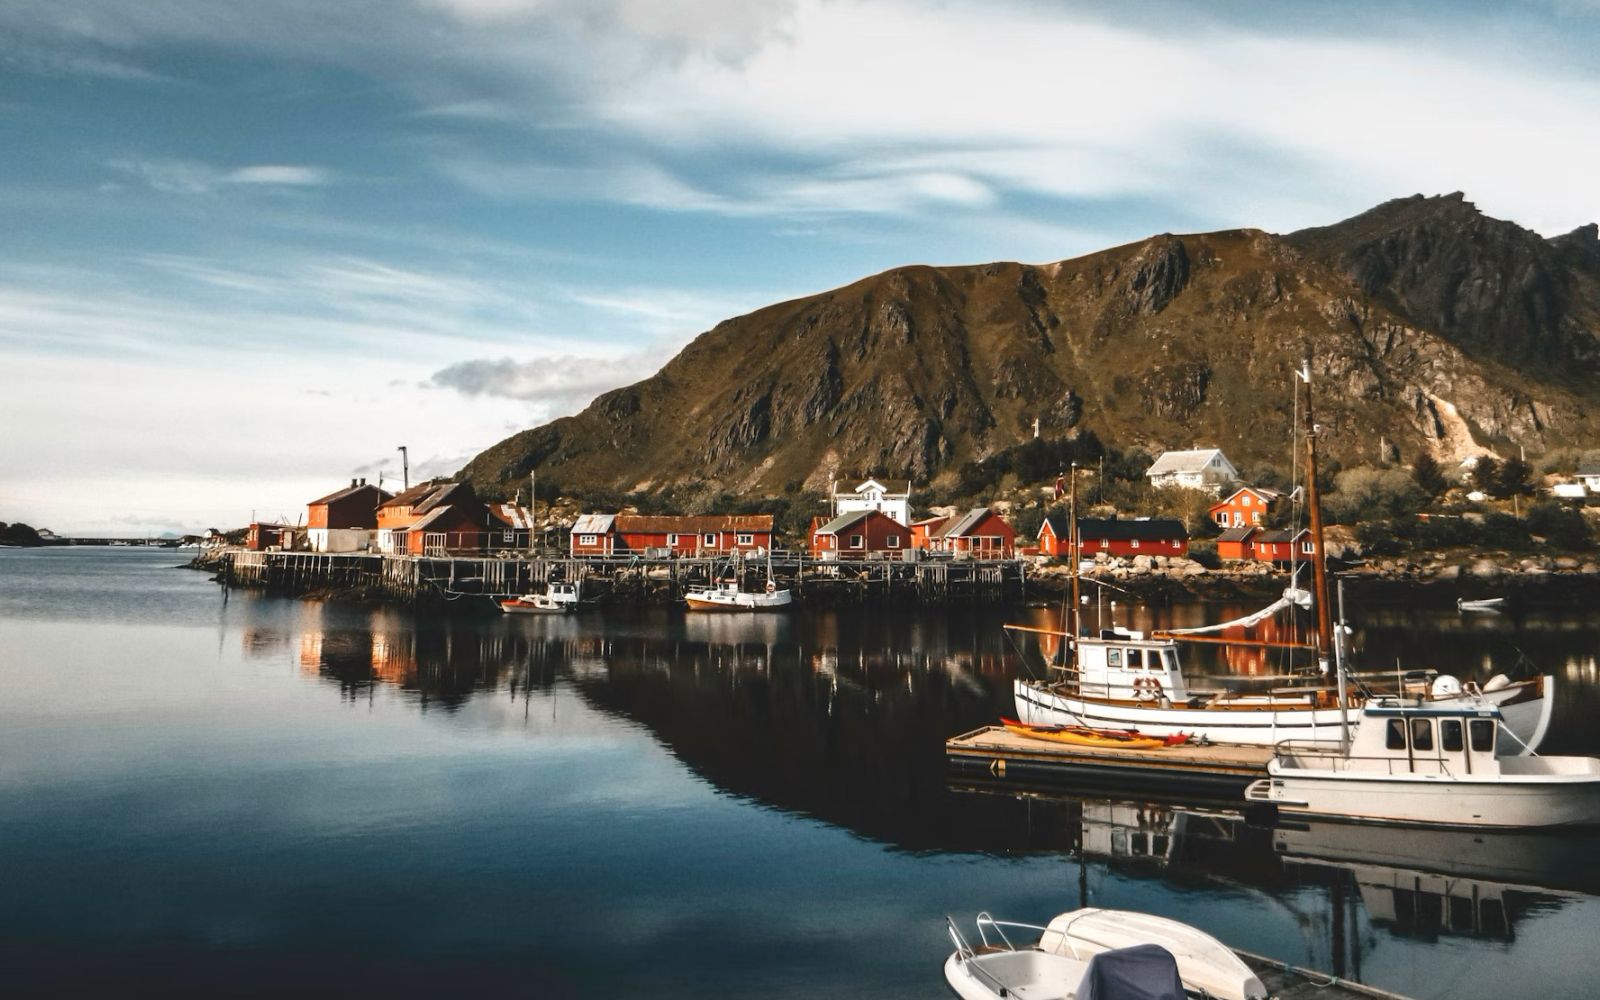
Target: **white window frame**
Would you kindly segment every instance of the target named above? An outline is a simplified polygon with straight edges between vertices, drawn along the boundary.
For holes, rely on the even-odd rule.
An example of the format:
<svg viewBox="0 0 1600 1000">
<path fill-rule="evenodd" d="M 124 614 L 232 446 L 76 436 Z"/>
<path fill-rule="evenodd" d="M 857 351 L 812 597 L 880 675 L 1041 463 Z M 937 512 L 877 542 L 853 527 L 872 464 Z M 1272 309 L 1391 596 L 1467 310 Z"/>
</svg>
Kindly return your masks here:
<svg viewBox="0 0 1600 1000">
<path fill-rule="evenodd" d="M 849 536 L 850 541 L 849 548 L 854 549 L 859 549 L 865 547 L 865 539 L 863 535 L 857 534 L 853 534 Z"/>
<path fill-rule="evenodd" d="M 1302 553 L 1306 555 L 1314 555 L 1314 541 L 1307 539 L 1301 542 Z"/>
<path fill-rule="evenodd" d="M 901 548 L 901 538 L 897 535 L 892 534 L 886 537 L 886 548 Z"/>
<path fill-rule="evenodd" d="M 703 533 L 703 544 L 707 547 L 715 547 L 717 544 L 718 535 L 715 533 Z"/>
<path fill-rule="evenodd" d="M 579 545 L 592 546 L 598 544 L 597 534 L 583 534 L 579 536 Z"/>
<path fill-rule="evenodd" d="M 1133 549 L 1140 549 L 1140 541 L 1137 539 L 1130 539 L 1130 547 Z"/>
<path fill-rule="evenodd" d="M 676 547 L 679 542 L 679 534 L 675 533 L 668 533 L 666 537 L 666 545 L 669 547 Z"/>
<path fill-rule="evenodd" d="M 736 535 L 736 544 L 741 545 L 754 545 L 754 540 L 753 533 L 740 533 Z"/>
</svg>

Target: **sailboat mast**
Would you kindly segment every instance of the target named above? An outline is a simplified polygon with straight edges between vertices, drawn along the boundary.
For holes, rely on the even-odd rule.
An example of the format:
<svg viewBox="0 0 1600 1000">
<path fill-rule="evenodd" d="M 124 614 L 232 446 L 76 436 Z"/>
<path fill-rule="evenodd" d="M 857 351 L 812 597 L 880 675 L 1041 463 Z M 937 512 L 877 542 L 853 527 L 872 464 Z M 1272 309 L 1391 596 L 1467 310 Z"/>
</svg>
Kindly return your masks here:
<svg viewBox="0 0 1600 1000">
<path fill-rule="evenodd" d="M 1316 426 L 1313 414 L 1310 363 L 1308 359 L 1299 375 L 1306 387 L 1306 402 L 1304 424 L 1307 452 L 1306 502 L 1308 507 L 1313 551 L 1312 556 L 1317 622 L 1316 648 L 1319 669 L 1326 675 L 1329 665 L 1330 638 L 1332 634 L 1324 552 L 1322 513 L 1317 486 Z"/>
<path fill-rule="evenodd" d="M 1072 637 L 1072 648 L 1075 663 L 1076 639 L 1080 633 L 1079 622 L 1080 610 L 1079 571 L 1080 561 L 1079 552 L 1080 543 L 1078 522 L 1076 514 L 1076 473 L 1077 465 L 1075 461 L 1071 467 L 1071 477 L 1069 489 L 1069 537 L 1068 552 L 1071 563 L 1071 596 L 1072 608 L 1069 620 Z"/>
</svg>

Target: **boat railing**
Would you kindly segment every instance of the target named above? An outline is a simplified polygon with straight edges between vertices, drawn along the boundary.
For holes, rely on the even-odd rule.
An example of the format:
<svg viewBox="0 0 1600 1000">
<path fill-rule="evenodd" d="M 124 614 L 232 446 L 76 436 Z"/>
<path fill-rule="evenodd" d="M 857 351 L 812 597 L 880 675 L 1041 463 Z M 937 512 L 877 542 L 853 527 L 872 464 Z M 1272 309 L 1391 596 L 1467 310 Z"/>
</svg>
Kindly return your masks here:
<svg viewBox="0 0 1600 1000">
<path fill-rule="evenodd" d="M 1038 930 L 1041 934 L 1047 929 L 1036 925 L 996 920 L 986 912 L 980 912 L 976 919 L 977 932 L 981 943 L 975 948 L 963 937 L 952 918 L 947 915 L 947 931 L 956 948 L 957 961 L 965 962 L 977 956 L 980 951 L 1016 951 L 1015 947 L 1004 934 L 1003 927 L 1018 929 Z M 989 982 L 1000 996 L 1015 994 L 1014 985 L 998 978 L 983 962 L 972 962 L 965 966 L 970 974 L 981 977 Z M 987 928 L 991 929 L 1003 944 L 1003 948 L 989 944 Z"/>
<path fill-rule="evenodd" d="M 1455 777 L 1448 761 L 1442 754 L 1413 754 L 1409 756 L 1398 756 L 1393 754 L 1371 755 L 1350 754 L 1337 747 L 1300 740 L 1286 739 L 1273 744 L 1274 754 L 1280 759 L 1285 757 L 1314 758 L 1329 765 L 1329 770 L 1344 771 L 1352 770 L 1348 765 L 1353 762 L 1378 761 L 1384 762 L 1388 774 L 1405 773 L 1430 773 L 1426 769 L 1420 772 L 1418 764 L 1430 769 L 1436 767 L 1439 774 L 1446 777 Z"/>
</svg>

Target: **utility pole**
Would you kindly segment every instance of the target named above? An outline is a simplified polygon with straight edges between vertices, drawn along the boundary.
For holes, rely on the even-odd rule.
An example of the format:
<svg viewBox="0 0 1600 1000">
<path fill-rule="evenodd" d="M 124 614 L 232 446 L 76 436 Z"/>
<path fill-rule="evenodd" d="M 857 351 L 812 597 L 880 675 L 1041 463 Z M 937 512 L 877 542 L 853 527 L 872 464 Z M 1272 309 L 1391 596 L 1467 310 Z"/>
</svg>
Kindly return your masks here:
<svg viewBox="0 0 1600 1000">
<path fill-rule="evenodd" d="M 529 516 L 530 552 L 537 552 L 535 540 L 537 503 L 537 490 L 536 468 L 530 471 L 530 499 Z"/>
<path fill-rule="evenodd" d="M 409 489 L 409 475 L 408 452 L 407 446 L 399 446 L 397 449 L 400 453 L 402 457 L 403 473 L 403 490 Z"/>
</svg>

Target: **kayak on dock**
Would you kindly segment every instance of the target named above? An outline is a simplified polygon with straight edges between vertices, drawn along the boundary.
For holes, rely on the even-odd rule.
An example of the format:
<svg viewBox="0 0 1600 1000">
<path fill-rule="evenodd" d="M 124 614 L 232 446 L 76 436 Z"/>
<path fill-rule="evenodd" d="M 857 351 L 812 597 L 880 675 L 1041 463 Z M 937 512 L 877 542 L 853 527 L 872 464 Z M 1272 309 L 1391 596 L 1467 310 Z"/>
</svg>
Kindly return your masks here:
<svg viewBox="0 0 1600 1000">
<path fill-rule="evenodd" d="M 1002 717 L 1001 722 L 1005 729 L 1016 734 L 1036 739 L 1087 746 L 1112 747 L 1127 749 L 1157 749 L 1186 743 L 1190 738 L 1186 733 L 1166 737 L 1146 736 L 1135 730 L 1112 730 L 1070 725 L 1033 725 Z"/>
</svg>

